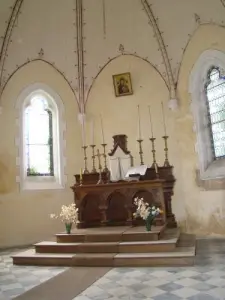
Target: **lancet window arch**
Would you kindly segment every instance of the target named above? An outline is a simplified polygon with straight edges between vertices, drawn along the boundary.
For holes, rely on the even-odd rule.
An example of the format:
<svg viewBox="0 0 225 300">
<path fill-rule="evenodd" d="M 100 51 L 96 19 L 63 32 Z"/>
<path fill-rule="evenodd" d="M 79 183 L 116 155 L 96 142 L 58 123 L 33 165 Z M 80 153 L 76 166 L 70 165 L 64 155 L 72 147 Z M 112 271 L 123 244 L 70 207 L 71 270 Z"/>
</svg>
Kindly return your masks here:
<svg viewBox="0 0 225 300">
<path fill-rule="evenodd" d="M 217 66 L 212 66 L 208 71 L 207 76 L 207 80 L 205 86 L 205 90 L 207 103 L 208 119 L 208 126 L 210 134 L 211 140 L 211 147 L 213 155 L 214 160 L 218 159 L 225 158 L 225 78 L 222 74 L 223 70 Z"/>
<path fill-rule="evenodd" d="M 65 143 L 63 139 L 65 126 L 63 122 L 63 105 L 61 100 L 56 93 L 46 86 L 43 87 L 42 84 L 34 84 L 22 92 L 17 103 L 17 107 L 20 111 L 20 116 L 19 129 L 20 133 L 19 156 L 20 175 L 18 181 L 22 190 L 45 189 L 59 189 L 64 188 L 65 184 L 64 166 L 65 168 L 64 147 Z"/>
</svg>

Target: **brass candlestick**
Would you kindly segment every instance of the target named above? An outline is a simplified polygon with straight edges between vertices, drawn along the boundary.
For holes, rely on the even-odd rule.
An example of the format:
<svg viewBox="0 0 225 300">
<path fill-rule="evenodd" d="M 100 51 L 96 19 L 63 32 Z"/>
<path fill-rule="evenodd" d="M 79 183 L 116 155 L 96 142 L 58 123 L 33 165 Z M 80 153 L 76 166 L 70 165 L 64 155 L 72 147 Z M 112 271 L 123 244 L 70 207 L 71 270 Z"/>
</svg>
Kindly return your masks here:
<svg viewBox="0 0 225 300">
<path fill-rule="evenodd" d="M 168 158 L 168 146 L 167 141 L 169 137 L 169 136 L 166 135 L 162 137 L 164 139 L 165 145 L 164 152 L 165 150 L 165 156 L 164 167 L 170 167 L 170 164 Z"/>
<path fill-rule="evenodd" d="M 92 149 L 92 173 L 96 173 L 97 171 L 96 172 L 95 161 L 95 149 L 96 145 L 90 145 L 90 146 Z"/>
<path fill-rule="evenodd" d="M 143 140 L 141 139 L 137 140 L 137 141 L 139 144 L 139 149 L 140 161 L 140 165 L 144 165 L 143 159 L 143 155 L 142 144 Z"/>
<path fill-rule="evenodd" d="M 152 144 L 152 152 L 153 160 L 152 167 L 153 167 L 157 164 L 156 161 L 156 157 L 155 142 L 156 138 L 152 137 L 151 139 L 150 137 L 150 140 Z"/>
<path fill-rule="evenodd" d="M 104 184 L 103 180 L 102 179 L 102 171 L 101 160 L 101 156 L 105 154 L 100 154 L 100 152 L 98 148 L 97 151 L 96 157 L 98 158 L 98 162 L 99 166 L 98 165 L 99 171 L 99 179 L 97 183 L 98 184 Z"/>
<path fill-rule="evenodd" d="M 153 162 L 151 167 L 155 169 L 156 177 L 157 178 L 159 178 L 158 167 L 158 165 L 156 161 L 156 156 L 155 143 L 156 137 L 155 139 L 152 135 L 152 139 L 151 137 L 150 140 L 152 144 L 152 150 Z"/>
<path fill-rule="evenodd" d="M 107 166 L 107 161 L 106 157 L 107 159 L 106 152 L 106 148 L 107 144 L 103 143 L 104 144 L 101 144 L 103 148 L 103 152 L 104 162 L 104 167 L 103 172 L 108 173 L 109 171 L 108 167 Z"/>
<path fill-rule="evenodd" d="M 87 168 L 87 157 L 86 152 L 87 146 L 82 146 L 84 153 L 84 167 L 83 174 L 88 174 L 89 172 Z"/>
</svg>

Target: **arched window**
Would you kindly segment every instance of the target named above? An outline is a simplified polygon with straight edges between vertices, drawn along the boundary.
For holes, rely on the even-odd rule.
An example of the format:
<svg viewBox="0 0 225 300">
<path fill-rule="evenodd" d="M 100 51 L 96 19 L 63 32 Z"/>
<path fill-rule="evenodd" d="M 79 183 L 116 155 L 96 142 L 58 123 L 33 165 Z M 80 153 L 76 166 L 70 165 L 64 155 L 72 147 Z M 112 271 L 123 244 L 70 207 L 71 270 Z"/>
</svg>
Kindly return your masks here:
<svg viewBox="0 0 225 300">
<path fill-rule="evenodd" d="M 52 111 L 46 99 L 41 95 L 36 95 L 30 99 L 30 104 L 25 110 L 25 125 L 24 123 L 25 131 L 25 148 L 26 164 L 27 176 L 54 176 L 54 162 L 53 155 L 54 151 L 53 142 L 53 128 Z"/>
<path fill-rule="evenodd" d="M 221 76 L 221 72 L 219 68 L 214 66 L 209 69 L 207 76 L 207 81 L 205 85 L 206 97 L 207 97 L 208 119 L 209 123 L 208 124 L 210 132 L 212 145 L 212 150 L 214 158 L 215 159 L 225 158 L 225 79 Z"/>
<path fill-rule="evenodd" d="M 189 91 L 191 95 L 191 105 L 194 118 L 194 129 L 196 133 L 196 146 L 195 148 L 198 154 L 198 161 L 199 179 L 204 180 L 218 179 L 225 178 L 225 79 L 223 75 L 225 68 L 225 53 L 217 50 L 205 50 L 199 57 L 194 65 L 190 74 L 189 87 Z"/>
<path fill-rule="evenodd" d="M 64 188 L 65 180 L 64 168 L 65 166 L 65 159 L 63 154 L 65 150 L 65 141 L 63 140 L 65 127 L 63 120 L 63 103 L 57 94 L 47 86 L 40 84 L 35 84 L 30 86 L 22 92 L 17 103 L 17 107 L 20 112 L 19 133 L 20 131 L 19 140 L 20 140 L 19 147 L 19 156 L 18 160 L 20 168 L 20 175 L 18 181 L 22 190 L 47 189 L 59 189 Z"/>
</svg>

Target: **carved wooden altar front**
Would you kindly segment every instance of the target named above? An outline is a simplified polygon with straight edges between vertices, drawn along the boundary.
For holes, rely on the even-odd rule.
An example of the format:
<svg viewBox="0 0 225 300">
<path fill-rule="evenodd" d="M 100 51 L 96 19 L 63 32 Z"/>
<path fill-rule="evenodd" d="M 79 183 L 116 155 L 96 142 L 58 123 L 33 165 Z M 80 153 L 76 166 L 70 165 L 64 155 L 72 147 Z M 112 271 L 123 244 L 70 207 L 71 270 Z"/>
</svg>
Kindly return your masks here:
<svg viewBox="0 0 225 300">
<path fill-rule="evenodd" d="M 164 180 L 152 180 L 150 181 L 126 182 L 122 182 L 94 185 L 74 185 L 72 188 L 74 192 L 74 200 L 79 210 L 79 214 L 80 228 L 97 226 L 133 225 L 144 222 L 141 220 L 137 220 L 132 217 L 135 210 L 134 201 L 135 197 L 143 197 L 145 201 L 152 205 L 159 207 L 165 212 L 165 207 L 163 191 Z M 163 214 L 156 219 L 157 225 L 164 225 L 166 222 L 166 215 Z"/>
</svg>

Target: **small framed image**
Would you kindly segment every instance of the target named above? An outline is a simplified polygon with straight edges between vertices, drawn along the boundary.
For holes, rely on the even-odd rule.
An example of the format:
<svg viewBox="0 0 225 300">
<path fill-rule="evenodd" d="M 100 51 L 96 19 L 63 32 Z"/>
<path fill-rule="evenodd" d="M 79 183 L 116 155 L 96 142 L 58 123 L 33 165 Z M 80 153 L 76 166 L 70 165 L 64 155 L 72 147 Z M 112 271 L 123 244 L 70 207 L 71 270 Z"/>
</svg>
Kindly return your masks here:
<svg viewBox="0 0 225 300">
<path fill-rule="evenodd" d="M 113 81 L 115 93 L 115 96 L 118 97 L 122 96 L 131 95 L 133 94 L 131 78 L 131 74 L 128 72 L 129 73 L 125 73 L 113 75 Z"/>
</svg>

